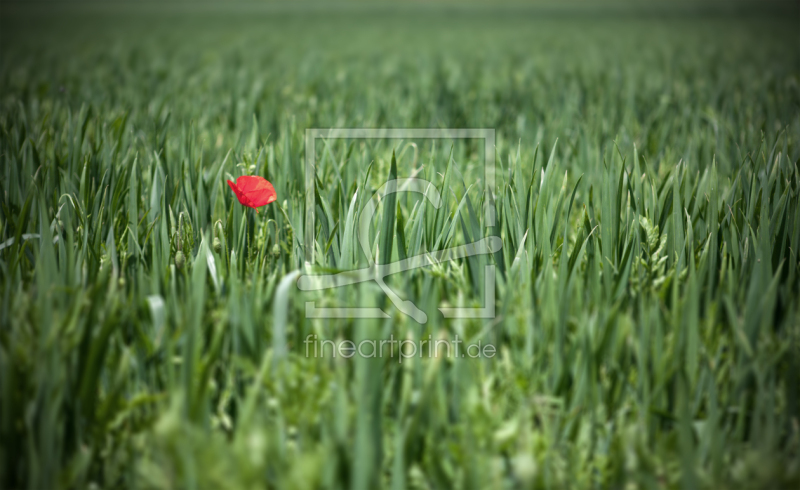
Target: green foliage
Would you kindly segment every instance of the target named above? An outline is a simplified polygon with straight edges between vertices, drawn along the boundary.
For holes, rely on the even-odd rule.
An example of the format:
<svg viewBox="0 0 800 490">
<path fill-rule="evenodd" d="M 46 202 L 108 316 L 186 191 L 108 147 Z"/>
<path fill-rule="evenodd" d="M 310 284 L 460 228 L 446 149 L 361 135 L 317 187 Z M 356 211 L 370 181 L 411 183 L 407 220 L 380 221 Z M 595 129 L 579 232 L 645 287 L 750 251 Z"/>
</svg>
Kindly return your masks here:
<svg viewBox="0 0 800 490">
<path fill-rule="evenodd" d="M 0 86 L 0 480 L 2 488 L 555 488 L 790 488 L 799 482 L 800 294 L 797 251 L 800 247 L 800 76 L 793 23 L 770 19 L 539 18 L 532 14 L 396 16 L 354 12 L 305 17 L 276 12 L 257 14 L 69 17 L 67 22 L 40 17 L 4 17 Z M 309 229 L 314 231 L 315 271 L 331 272 L 433 252 L 496 233 L 504 239 L 500 251 L 386 277 L 390 288 L 428 314 L 424 326 L 398 313 L 374 283 L 303 294 L 295 286 Z M 470 141 L 318 140 L 314 223 L 307 229 L 304 188 L 305 129 L 316 127 L 487 127 L 497 129 L 497 187 L 484 192 L 482 146 Z M 453 339 L 494 344 L 495 357 L 321 358 L 307 355 L 306 337 L 320 340 Z M 262 175 L 273 183 L 279 200 L 257 213 L 238 204 L 224 181 L 243 175 Z M 496 265 L 496 319 L 443 319 L 438 306 L 482 306 L 484 265 Z M 306 301 L 325 306 L 382 307 L 389 319 L 306 320 Z M 415 176 L 434 182 L 444 202 L 438 210 L 418 194 L 377 191 L 387 180 Z M 359 218 L 369 200 L 379 203 L 368 230 L 369 262 L 359 242 Z M 488 228 L 482 208 L 492 202 L 496 223 Z"/>
</svg>

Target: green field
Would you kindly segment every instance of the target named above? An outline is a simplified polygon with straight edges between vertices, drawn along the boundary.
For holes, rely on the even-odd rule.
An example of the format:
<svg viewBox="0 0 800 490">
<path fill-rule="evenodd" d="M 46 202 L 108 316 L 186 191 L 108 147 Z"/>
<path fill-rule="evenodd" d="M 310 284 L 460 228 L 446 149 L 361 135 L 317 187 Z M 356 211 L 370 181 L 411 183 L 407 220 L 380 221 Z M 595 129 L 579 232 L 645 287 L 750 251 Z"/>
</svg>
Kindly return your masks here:
<svg viewBox="0 0 800 490">
<path fill-rule="evenodd" d="M 0 488 L 253 488 L 398 489 L 501 488 L 800 488 L 800 51 L 797 8 L 724 12 L 689 8 L 646 10 L 483 6 L 426 8 L 406 2 L 402 8 L 322 7 L 160 8 L 89 7 L 57 13 L 5 5 L 0 8 Z M 394 173 L 433 181 L 445 203 L 439 210 L 411 194 L 379 195 L 367 237 L 382 263 L 500 235 L 501 251 L 416 269 L 386 278 L 392 289 L 428 314 L 424 325 L 401 313 L 374 282 L 312 293 L 296 288 L 297 273 L 331 273 L 368 263 L 356 237 L 363 206 Z M 491 128 L 496 134 L 495 188 L 485 192 L 483 148 L 479 141 L 387 140 L 318 140 L 314 223 L 307 223 L 304 168 L 306 128 Z M 319 340 L 461 339 L 495 346 L 495 356 L 309 357 L 304 342 L 311 334 Z M 257 212 L 239 204 L 226 182 L 242 175 L 261 175 L 273 183 L 279 199 Z M 437 307 L 483 305 L 485 265 L 495 265 L 495 318 L 446 320 Z M 323 306 L 382 307 L 386 319 L 308 319 L 307 301 Z M 486 226 L 484 208 L 494 204 L 496 225 Z M 303 263 L 313 239 L 316 263 Z"/>
</svg>

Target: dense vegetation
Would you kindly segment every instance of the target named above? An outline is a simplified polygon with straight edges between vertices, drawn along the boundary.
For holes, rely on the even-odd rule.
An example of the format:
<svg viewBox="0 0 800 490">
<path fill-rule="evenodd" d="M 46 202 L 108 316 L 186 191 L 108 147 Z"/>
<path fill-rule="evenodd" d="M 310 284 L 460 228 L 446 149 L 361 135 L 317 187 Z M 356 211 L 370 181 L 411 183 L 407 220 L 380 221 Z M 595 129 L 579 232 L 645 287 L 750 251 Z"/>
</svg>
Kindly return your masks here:
<svg viewBox="0 0 800 490">
<path fill-rule="evenodd" d="M 532 12 L 358 13 L 301 15 L 290 12 L 187 15 L 183 13 L 61 16 L 3 15 L 0 66 L 0 487 L 7 488 L 679 488 L 790 488 L 800 483 L 800 308 L 797 252 L 800 248 L 800 73 L 795 19 L 540 16 Z M 483 192 L 483 147 L 472 141 L 333 140 L 317 143 L 316 271 L 365 262 L 354 233 L 362 205 L 390 176 L 393 150 L 398 177 L 427 177 L 449 198 L 440 213 L 413 195 L 381 200 L 369 235 L 397 259 L 499 233 L 502 251 L 395 275 L 390 285 L 429 314 L 423 326 L 397 311 L 374 283 L 302 295 L 293 282 L 304 265 L 304 132 L 313 127 L 495 128 L 498 171 L 493 195 Z M 302 342 L 311 333 L 322 339 L 463 338 L 495 344 L 494 358 L 308 358 Z M 437 306 L 481 304 L 481 265 L 496 264 L 497 317 L 493 320 L 445 320 Z M 238 204 L 224 180 L 247 174 L 264 176 L 274 184 L 279 200 L 257 213 Z M 306 320 L 305 301 L 333 307 L 356 299 L 360 305 L 384 307 L 389 319 Z M 498 226 L 485 228 L 481 209 L 494 202 Z"/>
</svg>

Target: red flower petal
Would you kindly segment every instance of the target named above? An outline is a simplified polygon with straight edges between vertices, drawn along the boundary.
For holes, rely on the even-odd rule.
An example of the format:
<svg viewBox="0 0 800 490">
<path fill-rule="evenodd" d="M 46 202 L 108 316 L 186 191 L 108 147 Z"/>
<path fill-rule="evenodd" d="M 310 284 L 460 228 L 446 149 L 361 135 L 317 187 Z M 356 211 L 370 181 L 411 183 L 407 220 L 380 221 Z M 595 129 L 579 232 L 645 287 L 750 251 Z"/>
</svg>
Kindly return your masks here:
<svg viewBox="0 0 800 490">
<path fill-rule="evenodd" d="M 234 192 L 241 204 L 253 208 L 257 208 L 274 202 L 277 198 L 274 188 L 270 182 L 263 178 L 258 176 L 242 176 L 238 178 L 236 183 L 229 180 L 227 182 Z"/>
</svg>

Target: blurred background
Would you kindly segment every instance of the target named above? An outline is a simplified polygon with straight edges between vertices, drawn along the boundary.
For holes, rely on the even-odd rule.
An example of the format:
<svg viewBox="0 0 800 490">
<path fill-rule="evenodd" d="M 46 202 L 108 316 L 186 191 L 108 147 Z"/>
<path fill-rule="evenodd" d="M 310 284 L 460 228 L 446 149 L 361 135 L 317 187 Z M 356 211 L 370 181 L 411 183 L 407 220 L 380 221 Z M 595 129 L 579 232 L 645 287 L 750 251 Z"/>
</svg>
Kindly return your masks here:
<svg viewBox="0 0 800 490">
<path fill-rule="evenodd" d="M 558 137 L 574 142 L 582 134 L 584 143 L 601 150 L 616 138 L 623 144 L 635 143 L 652 164 L 698 152 L 705 162 L 713 150 L 697 142 L 698 133 L 715 131 L 717 160 L 726 168 L 736 164 L 738 147 L 757 145 L 760 131 L 742 131 L 742 125 L 756 117 L 767 136 L 773 136 L 798 113 L 796 95 L 798 7 L 794 1 L 621 1 L 515 2 L 499 0 L 480 2 L 305 2 L 71 2 L 2 2 L 2 80 L 5 106 L 16 100 L 66 105 L 77 111 L 83 103 L 153 121 L 170 113 L 170 126 L 193 122 L 202 133 L 210 123 L 222 122 L 221 133 L 204 135 L 203 152 L 224 153 L 231 142 L 250 136 L 255 116 L 260 141 L 290 124 L 304 127 L 492 127 L 508 143 L 521 139 L 548 147 Z M 777 85 L 788 88 L 757 104 L 748 104 L 754 95 Z M 718 115 L 730 109 L 736 115 L 722 122 Z M 689 111 L 692 117 L 669 118 Z"/>
</svg>

